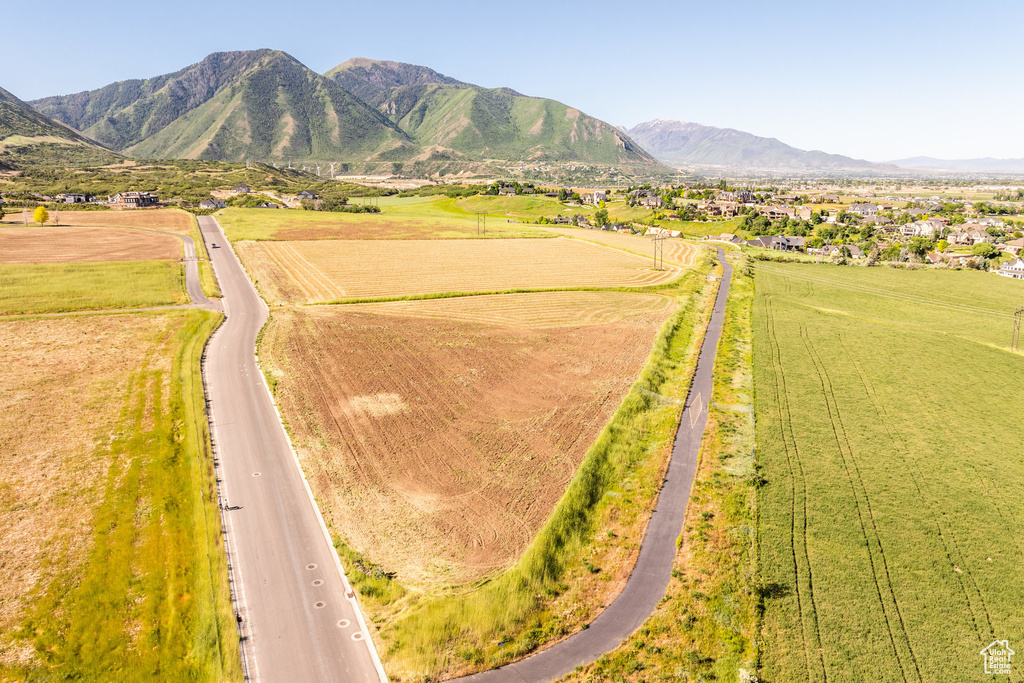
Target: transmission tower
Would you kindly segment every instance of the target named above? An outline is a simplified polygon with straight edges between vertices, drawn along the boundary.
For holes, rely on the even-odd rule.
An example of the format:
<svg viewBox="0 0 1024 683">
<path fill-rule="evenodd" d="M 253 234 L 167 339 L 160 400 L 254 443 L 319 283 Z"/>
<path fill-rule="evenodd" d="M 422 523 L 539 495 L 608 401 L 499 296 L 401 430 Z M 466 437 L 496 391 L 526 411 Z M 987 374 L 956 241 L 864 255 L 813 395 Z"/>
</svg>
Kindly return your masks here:
<svg viewBox="0 0 1024 683">
<path fill-rule="evenodd" d="M 663 269 L 664 260 L 663 256 L 664 248 L 664 243 L 667 237 L 661 235 L 652 237 L 654 248 L 654 266 L 657 271 Z"/>
<path fill-rule="evenodd" d="M 477 235 L 486 235 L 486 212 L 476 212 L 477 220 Z"/>
<path fill-rule="evenodd" d="M 1020 332 L 1022 317 L 1024 317 L 1024 307 L 1020 307 L 1014 312 L 1013 321 L 1013 327 L 1011 345 L 1011 351 L 1018 351 L 1020 343 Z"/>
</svg>

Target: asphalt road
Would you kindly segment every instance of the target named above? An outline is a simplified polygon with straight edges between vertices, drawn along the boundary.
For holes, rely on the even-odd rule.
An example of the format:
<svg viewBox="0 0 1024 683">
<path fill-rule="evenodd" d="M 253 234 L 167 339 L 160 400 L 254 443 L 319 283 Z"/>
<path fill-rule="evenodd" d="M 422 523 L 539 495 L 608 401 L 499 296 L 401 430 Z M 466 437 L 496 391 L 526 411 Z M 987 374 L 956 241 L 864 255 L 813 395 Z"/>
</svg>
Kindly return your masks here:
<svg viewBox="0 0 1024 683">
<path fill-rule="evenodd" d="M 725 261 L 723 249 L 718 247 L 719 260 L 725 269 L 707 332 L 703 342 L 693 380 L 676 434 L 670 462 L 656 508 L 652 515 L 636 564 L 622 592 L 586 629 L 544 651 L 507 666 L 460 679 L 475 683 L 514 681 L 534 683 L 556 679 L 616 648 L 642 625 L 653 612 L 667 590 L 676 554 L 676 541 L 682 530 L 691 488 L 695 475 L 699 450 L 707 420 L 707 406 L 711 398 L 713 372 L 733 268 Z"/>
<path fill-rule="evenodd" d="M 212 432 L 219 469 L 221 501 L 236 605 L 243 637 L 243 656 L 250 679 L 259 681 L 356 682 L 385 680 L 353 593 L 340 566 L 256 362 L 254 354 L 256 337 L 269 314 L 214 218 L 199 217 L 200 229 L 222 292 L 226 320 L 210 341 L 203 370 L 211 406 Z"/>
</svg>

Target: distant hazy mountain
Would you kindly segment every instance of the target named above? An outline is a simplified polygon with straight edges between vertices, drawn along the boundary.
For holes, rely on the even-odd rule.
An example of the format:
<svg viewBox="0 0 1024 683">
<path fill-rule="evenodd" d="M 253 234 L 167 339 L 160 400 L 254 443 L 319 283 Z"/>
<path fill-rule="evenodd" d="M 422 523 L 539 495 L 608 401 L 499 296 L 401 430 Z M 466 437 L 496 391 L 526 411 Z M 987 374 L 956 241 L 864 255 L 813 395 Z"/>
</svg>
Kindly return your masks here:
<svg viewBox="0 0 1024 683">
<path fill-rule="evenodd" d="M 359 161 L 386 156 L 408 157 L 416 152 L 406 136 L 388 119 L 330 79 L 313 72 L 286 53 L 274 50 L 214 53 L 202 61 L 174 73 L 149 79 L 118 82 L 97 90 L 33 101 L 36 109 L 79 130 L 114 149 L 136 157 L 215 159 L 233 161 L 246 160 L 326 159 Z"/>
<path fill-rule="evenodd" d="M 915 157 L 889 162 L 891 164 L 908 169 L 955 172 L 960 173 L 1024 173 L 1024 159 L 999 159 L 987 157 L 983 158 L 955 160 L 946 160 L 929 157 Z"/>
<path fill-rule="evenodd" d="M 885 170 L 885 166 L 867 161 L 818 151 L 804 151 L 785 144 L 776 139 L 760 137 L 737 130 L 712 127 L 694 123 L 657 119 L 629 128 L 626 132 L 651 154 L 664 163 L 676 166 L 716 166 L 736 169 L 779 170 Z"/>
<path fill-rule="evenodd" d="M 21 167 L 24 161 L 48 164 L 105 163 L 115 160 L 116 155 L 68 127 L 38 112 L 6 90 L 0 87 L 0 165 L 6 168 Z"/>
<path fill-rule="evenodd" d="M 526 96 L 507 88 L 489 89 L 461 82 L 425 67 L 394 62 L 353 59 L 324 74 L 355 94 L 387 116 L 432 157 L 447 156 L 474 160 L 495 159 L 517 161 L 523 156 L 527 160 L 578 161 L 587 163 L 661 166 L 627 135 L 608 124 L 554 100 Z"/>
</svg>

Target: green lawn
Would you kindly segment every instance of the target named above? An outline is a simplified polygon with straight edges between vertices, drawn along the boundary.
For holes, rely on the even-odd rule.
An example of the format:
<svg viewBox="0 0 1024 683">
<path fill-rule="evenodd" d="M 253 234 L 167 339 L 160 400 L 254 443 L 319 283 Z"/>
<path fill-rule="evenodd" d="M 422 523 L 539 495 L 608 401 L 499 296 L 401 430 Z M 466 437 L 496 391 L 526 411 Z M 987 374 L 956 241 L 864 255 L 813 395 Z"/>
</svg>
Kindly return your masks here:
<svg viewBox="0 0 1024 683">
<path fill-rule="evenodd" d="M 765 604 L 761 632 L 762 678 L 768 681 L 963 681 L 984 679 L 980 650 L 996 639 L 1019 638 L 1024 629 L 1024 543 L 1020 541 L 1024 511 L 1024 471 L 1016 413 L 1024 401 L 1024 356 L 1008 352 L 1012 310 L 1024 300 L 1022 284 L 980 272 L 928 271 L 757 263 L 754 313 L 756 438 L 758 459 L 765 482 L 759 494 L 759 586 Z"/>
<path fill-rule="evenodd" d="M 189 303 L 184 287 L 183 264 L 172 261 L 127 261 L 118 262 L 38 264 L 17 264 L 0 266 L 0 315 L 120 308 L 131 308 Z"/>
<path fill-rule="evenodd" d="M 127 395 L 117 397 L 113 410 L 120 408 L 120 425 L 115 434 L 96 434 L 96 444 L 111 465 L 105 478 L 102 502 L 92 515 L 88 555 L 83 564 L 63 568 L 50 583 L 38 586 L 17 638 L 32 645 L 38 663 L 30 668 L 0 666 L 0 680 L 153 681 L 241 681 L 237 629 L 230 600 L 200 372 L 202 349 L 222 316 L 205 311 L 189 310 L 160 313 L 169 318 L 167 332 L 154 340 L 153 352 L 132 377 Z M 49 549 L 59 561 L 60 548 Z M 161 356 L 172 360 L 162 365 Z"/>
</svg>

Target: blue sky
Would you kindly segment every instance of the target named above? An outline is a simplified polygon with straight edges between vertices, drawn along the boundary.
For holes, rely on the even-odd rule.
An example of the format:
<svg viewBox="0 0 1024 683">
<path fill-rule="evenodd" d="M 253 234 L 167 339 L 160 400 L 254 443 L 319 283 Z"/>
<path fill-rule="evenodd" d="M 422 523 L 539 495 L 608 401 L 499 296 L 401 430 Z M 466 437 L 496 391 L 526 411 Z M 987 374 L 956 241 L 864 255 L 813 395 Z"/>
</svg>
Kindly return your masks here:
<svg viewBox="0 0 1024 683">
<path fill-rule="evenodd" d="M 645 3 L 471 2 L 273 2 L 269 1 L 142 3 L 113 0 L 99 6 L 61 0 L 12 0 L 3 15 L 6 28 L 40 26 L 35 43 L 23 42 L 0 61 L 0 85 L 25 100 L 95 88 L 120 79 L 149 77 L 179 69 L 217 51 L 269 47 L 284 50 L 319 72 L 355 56 L 421 63 L 458 79 L 492 87 L 508 86 L 526 94 L 556 98 L 614 124 L 630 125 L 654 118 L 676 119 L 738 129 L 782 140 L 788 144 L 879 161 L 919 155 L 958 158 L 987 156 L 1024 158 L 1024 131 L 1020 124 L 1024 94 L 1018 82 L 1024 51 L 1018 44 L 1024 24 L 1024 2 L 935 0 L 730 2 L 654 1 Z"/>
</svg>

